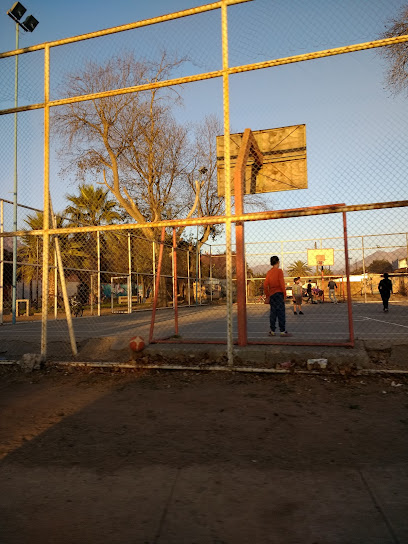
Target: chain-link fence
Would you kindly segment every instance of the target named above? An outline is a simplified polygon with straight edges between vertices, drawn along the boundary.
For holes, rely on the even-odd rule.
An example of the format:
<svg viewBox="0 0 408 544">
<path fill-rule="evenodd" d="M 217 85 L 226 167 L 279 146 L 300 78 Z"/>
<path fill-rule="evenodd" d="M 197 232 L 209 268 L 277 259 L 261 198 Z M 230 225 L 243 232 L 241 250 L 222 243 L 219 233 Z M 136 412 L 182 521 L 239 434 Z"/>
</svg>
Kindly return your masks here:
<svg viewBox="0 0 408 544">
<path fill-rule="evenodd" d="M 42 353 L 46 354 L 48 321 L 74 345 L 79 319 L 87 319 L 87 335 L 102 335 L 104 319 L 115 319 L 114 332 L 128 319 L 152 341 L 224 342 L 232 364 L 234 343 L 353 344 L 355 338 L 402 338 L 406 335 L 407 257 L 407 206 L 406 193 L 408 112 L 405 99 L 383 90 L 385 62 L 378 51 L 406 43 L 408 36 L 380 39 L 384 24 L 400 7 L 399 2 L 359 2 L 346 13 L 340 5 L 307 8 L 299 1 L 289 9 L 284 3 L 224 1 L 104 31 L 0 54 L 2 101 L 0 120 L 2 174 L 1 317 L 5 324 L 32 319 L 42 320 L 36 332 Z M 265 303 L 264 285 L 272 255 L 278 256 L 284 279 L 285 329 L 291 337 L 270 338 L 269 306 Z M 389 309 L 385 305 L 379 285 L 386 273 L 393 283 Z M 15 57 L 19 58 L 17 86 Z M 381 312 L 391 310 L 392 320 Z"/>
</svg>

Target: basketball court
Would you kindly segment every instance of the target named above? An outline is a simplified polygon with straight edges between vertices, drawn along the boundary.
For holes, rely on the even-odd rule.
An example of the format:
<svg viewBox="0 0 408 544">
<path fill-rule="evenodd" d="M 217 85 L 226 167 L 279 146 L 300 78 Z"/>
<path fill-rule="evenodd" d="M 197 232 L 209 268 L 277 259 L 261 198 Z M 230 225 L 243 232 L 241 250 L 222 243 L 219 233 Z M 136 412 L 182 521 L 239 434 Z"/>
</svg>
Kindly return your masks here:
<svg viewBox="0 0 408 544">
<path fill-rule="evenodd" d="M 304 315 L 294 315 L 291 300 L 286 305 L 287 330 L 291 333 L 291 337 L 268 336 L 269 328 L 269 306 L 262 304 L 247 305 L 248 343 L 288 345 L 328 344 L 346 342 L 348 338 L 348 312 L 346 303 L 303 304 Z M 163 309 L 157 312 L 153 341 L 166 340 L 177 343 L 226 344 L 226 306 L 199 306 L 195 307 L 180 307 L 178 314 L 179 332 L 175 337 L 174 312 L 172 308 Z M 382 341 L 389 345 L 402 343 L 408 340 L 408 327 L 407 322 L 408 304 L 403 302 L 391 302 L 389 314 L 382 313 L 382 304 L 378 303 L 353 303 L 353 319 L 355 339 L 368 343 Z M 114 314 L 97 317 L 86 316 L 73 319 L 76 340 L 80 343 L 93 338 L 116 337 L 123 340 L 126 348 L 129 339 L 136 334 L 148 338 L 151 320 L 151 311 L 143 311 L 130 314 Z M 4 346 L 10 341 L 15 343 L 25 353 L 41 342 L 41 321 L 25 321 L 16 325 L 6 324 L 0 328 L 0 340 Z M 66 325 L 63 319 L 48 322 L 48 335 L 50 344 L 59 343 L 69 351 L 69 343 Z M 237 341 L 237 306 L 233 305 L 233 320 L 234 340 Z"/>
</svg>

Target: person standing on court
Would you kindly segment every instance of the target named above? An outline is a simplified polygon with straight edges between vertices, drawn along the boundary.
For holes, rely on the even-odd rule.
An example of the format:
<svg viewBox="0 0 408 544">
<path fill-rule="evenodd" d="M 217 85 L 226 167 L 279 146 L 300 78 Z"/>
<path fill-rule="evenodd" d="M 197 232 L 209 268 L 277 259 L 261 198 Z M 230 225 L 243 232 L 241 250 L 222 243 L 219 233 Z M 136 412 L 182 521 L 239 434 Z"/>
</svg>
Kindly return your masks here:
<svg viewBox="0 0 408 544">
<path fill-rule="evenodd" d="M 303 315 L 302 308 L 302 303 L 303 289 L 300 281 L 300 277 L 296 277 L 294 280 L 294 284 L 292 288 L 292 292 L 294 308 L 294 314 L 297 315 L 297 310 L 299 314 L 299 315 Z"/>
<path fill-rule="evenodd" d="M 279 326 L 281 336 L 287 336 L 289 335 L 286 329 L 285 302 L 286 296 L 286 289 L 284 280 L 283 271 L 279 268 L 280 262 L 278 256 L 272 256 L 270 259 L 271 268 L 267 274 L 264 283 L 264 293 L 270 305 L 270 329 L 269 336 L 275 336 L 276 320 L 277 318 Z"/>
<path fill-rule="evenodd" d="M 307 303 L 311 302 L 313 305 L 313 298 L 312 285 L 310 281 L 309 281 L 307 285 L 307 295 L 308 297 L 306 303 Z"/>
<path fill-rule="evenodd" d="M 337 285 L 331 278 L 328 283 L 329 295 L 329 297 L 332 303 L 336 303 L 337 304 L 336 294 L 335 293 L 335 289 L 337 289 Z"/>
<path fill-rule="evenodd" d="M 383 275 L 383 279 L 379 282 L 378 288 L 382 299 L 383 306 L 383 310 L 384 312 L 388 312 L 388 303 L 390 296 L 391 293 L 393 293 L 393 289 L 392 282 L 388 277 L 388 273 L 384 273 Z"/>
</svg>

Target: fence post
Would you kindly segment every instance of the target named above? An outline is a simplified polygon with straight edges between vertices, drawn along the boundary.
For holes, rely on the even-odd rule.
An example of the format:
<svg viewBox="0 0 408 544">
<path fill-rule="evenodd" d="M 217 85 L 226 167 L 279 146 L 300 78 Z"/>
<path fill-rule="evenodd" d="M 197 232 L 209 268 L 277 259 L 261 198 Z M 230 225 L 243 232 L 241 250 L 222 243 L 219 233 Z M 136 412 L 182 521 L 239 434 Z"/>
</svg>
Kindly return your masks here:
<svg viewBox="0 0 408 544">
<path fill-rule="evenodd" d="M 162 228 L 158 262 L 157 275 L 155 285 L 154 298 L 152 312 L 151 322 L 149 334 L 149 343 L 151 343 L 153 339 L 154 326 L 155 322 L 155 317 L 156 313 L 158 296 L 159 292 L 159 286 L 161 271 L 163 251 L 164 242 L 165 238 L 165 227 Z"/>
<path fill-rule="evenodd" d="M 97 267 L 98 269 L 97 282 L 98 298 L 97 296 L 98 312 L 98 316 L 102 315 L 101 314 L 101 275 L 100 254 L 100 231 L 97 231 Z"/>
<path fill-rule="evenodd" d="M 195 285 L 195 305 L 198 305 L 198 273 L 199 275 L 198 268 L 198 225 L 197 225 L 196 244 L 196 266 Z"/>
<path fill-rule="evenodd" d="M 152 245 L 152 262 L 153 282 L 153 298 L 155 297 L 156 293 L 156 271 L 155 252 L 155 240 L 153 240 Z"/>
<path fill-rule="evenodd" d="M 210 270 L 209 269 L 210 283 L 210 297 L 211 303 L 213 300 L 213 292 L 212 273 L 212 248 L 210 244 L 209 262 Z"/>
<path fill-rule="evenodd" d="M 364 242 L 364 236 L 361 236 L 362 242 L 362 257 L 363 275 L 364 280 L 363 278 L 364 297 L 364 302 L 367 303 L 366 283 L 366 276 L 365 261 Z"/>
<path fill-rule="evenodd" d="M 198 253 L 198 269 L 199 287 L 199 295 L 200 305 L 202 305 L 202 280 L 201 261 L 201 248 Z"/>
<path fill-rule="evenodd" d="M 222 0 L 221 11 L 222 47 L 223 85 L 224 141 L 225 171 L 225 214 L 227 219 L 225 224 L 226 244 L 226 282 L 227 308 L 227 349 L 228 365 L 233 366 L 233 320 L 232 315 L 233 311 L 232 288 L 232 259 L 231 236 L 231 190 L 230 167 L 230 122 L 229 99 L 229 85 L 228 36 L 227 13 L 227 0 Z"/>
<path fill-rule="evenodd" d="M 58 302 L 58 284 L 57 265 L 57 259 L 56 250 L 54 250 L 54 319 L 57 320 Z"/>
<path fill-rule="evenodd" d="M 73 355 L 77 355 L 77 350 L 74 329 L 73 330 L 72 317 L 69 302 L 62 259 L 58 236 L 55 234 L 55 251 L 60 277 L 61 287 L 63 298 L 65 311 L 67 322 L 71 348 Z M 57 227 L 56 216 L 54 216 L 52 206 L 51 198 L 49 195 L 49 207 L 51 215 L 53 229 Z M 43 299 L 43 313 L 44 311 L 44 297 Z M 47 300 L 46 309 L 48 306 L 48 298 Z"/>
<path fill-rule="evenodd" d="M 128 314 L 132 313 L 132 268 L 131 247 L 131 241 L 130 232 L 128 232 L 128 273 L 130 280 L 129 282 L 128 280 Z"/>
<path fill-rule="evenodd" d="M 187 250 L 187 271 L 188 289 L 188 304 L 190 307 L 191 301 L 190 282 L 190 250 Z"/>
<path fill-rule="evenodd" d="M 50 200 L 49 168 L 50 166 L 49 146 L 50 134 L 50 125 L 49 121 L 50 115 L 49 94 L 50 49 L 49 45 L 45 44 L 44 55 L 44 202 L 43 225 L 43 263 L 42 286 L 42 316 L 41 339 L 41 355 L 46 359 L 47 349 L 47 331 L 48 309 L 49 266 L 49 240 Z"/>
<path fill-rule="evenodd" d="M 351 345 L 354 346 L 354 332 L 352 310 L 351 291 L 349 274 L 350 276 L 348 253 L 348 242 L 347 227 L 346 212 L 342 212 L 343 218 L 343 226 L 344 244 L 345 266 L 346 270 L 347 286 L 347 297 L 348 313 L 349 335 Z"/>
<path fill-rule="evenodd" d="M 177 287 L 177 247 L 176 234 L 176 230 L 177 229 L 173 228 L 173 246 L 172 251 L 173 261 L 172 265 L 173 271 L 173 302 L 175 321 L 175 333 L 177 336 L 179 331 L 178 326 L 178 310 Z"/>
<path fill-rule="evenodd" d="M 3 315 L 4 293 L 4 239 L 2 236 L 0 239 L 0 324 L 3 325 Z M 0 202 L 0 232 L 3 233 L 4 231 L 4 202 L 2 199 Z"/>
</svg>

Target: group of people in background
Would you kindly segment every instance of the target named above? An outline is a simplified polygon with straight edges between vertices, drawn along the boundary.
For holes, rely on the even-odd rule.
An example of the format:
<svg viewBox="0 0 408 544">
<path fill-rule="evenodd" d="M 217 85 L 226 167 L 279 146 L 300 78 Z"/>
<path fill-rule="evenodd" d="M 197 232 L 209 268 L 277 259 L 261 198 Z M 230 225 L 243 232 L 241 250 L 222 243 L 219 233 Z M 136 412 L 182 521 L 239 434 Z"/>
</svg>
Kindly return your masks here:
<svg viewBox="0 0 408 544">
<path fill-rule="evenodd" d="M 286 287 L 282 269 L 279 268 L 280 264 L 279 257 L 275 255 L 270 258 L 271 269 L 267 273 L 264 284 L 265 303 L 270 305 L 270 327 L 269 336 L 275 336 L 276 332 L 276 321 L 278 321 L 280 336 L 291 336 L 286 329 L 285 301 L 286 299 Z M 303 315 L 302 307 L 303 295 L 303 288 L 299 277 L 295 277 L 292 289 L 294 315 Z M 391 293 L 393 292 L 392 283 L 387 273 L 384 273 L 378 287 L 383 303 L 383 311 L 388 313 L 388 303 Z M 332 303 L 337 304 L 336 292 L 337 286 L 336 282 L 330 279 L 328 283 L 329 298 Z M 314 303 L 313 298 L 313 288 L 310 280 L 306 288 L 307 302 Z"/>
</svg>

